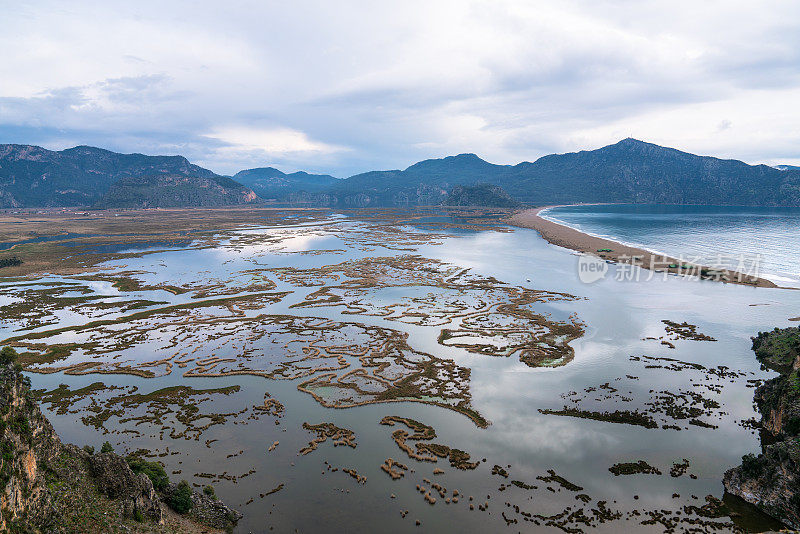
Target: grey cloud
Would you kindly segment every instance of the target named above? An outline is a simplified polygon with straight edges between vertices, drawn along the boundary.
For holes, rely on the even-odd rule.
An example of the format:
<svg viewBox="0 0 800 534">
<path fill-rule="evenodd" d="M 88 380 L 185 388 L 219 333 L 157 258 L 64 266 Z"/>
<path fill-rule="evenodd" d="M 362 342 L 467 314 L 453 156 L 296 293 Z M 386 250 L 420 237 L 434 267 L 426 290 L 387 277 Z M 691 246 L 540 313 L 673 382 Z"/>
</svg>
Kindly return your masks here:
<svg viewBox="0 0 800 534">
<path fill-rule="evenodd" d="M 356 2 L 231 3 L 223 9 L 213 2 L 144 2 L 123 6 L 76 3 L 52 17 L 47 4 L 6 9 L 0 27 L 0 45 L 16 51 L 15 71 L 0 73 L 15 89 L 6 93 L 0 85 L 0 135 L 3 140 L 58 145 L 59 140 L 101 145 L 115 150 L 182 154 L 219 172 L 231 173 L 246 166 L 274 165 L 346 175 L 374 168 L 402 168 L 420 159 L 469 150 L 501 164 L 533 159 L 547 152 L 591 148 L 585 143 L 609 143 L 630 124 L 636 124 L 638 136 L 676 145 L 685 141 L 680 129 L 654 117 L 707 105 L 715 110 L 708 119 L 709 137 L 700 149 L 758 159 L 800 159 L 791 128 L 770 122 L 751 93 L 762 91 L 797 91 L 800 97 L 800 5 L 782 1 L 770 6 L 673 1 L 635 2 L 576 1 L 552 2 L 505 1 L 376 3 Z M 207 133 L 226 127 L 281 128 L 301 132 L 313 141 L 349 149 L 334 153 L 272 153 L 212 139 Z M 52 67 L 69 66 L 64 77 L 81 71 L 78 81 L 62 82 L 42 74 L 40 43 L 65 51 L 52 59 Z M 770 135 L 752 139 L 743 118 L 763 125 Z M 75 34 L 90 14 L 95 25 L 79 41 Z M 798 122 L 800 109 L 784 111 Z M 610 124 L 609 133 L 588 134 Z M 738 128 L 722 128 L 723 120 L 737 124 Z M 721 101 L 731 107 L 717 112 Z"/>
</svg>

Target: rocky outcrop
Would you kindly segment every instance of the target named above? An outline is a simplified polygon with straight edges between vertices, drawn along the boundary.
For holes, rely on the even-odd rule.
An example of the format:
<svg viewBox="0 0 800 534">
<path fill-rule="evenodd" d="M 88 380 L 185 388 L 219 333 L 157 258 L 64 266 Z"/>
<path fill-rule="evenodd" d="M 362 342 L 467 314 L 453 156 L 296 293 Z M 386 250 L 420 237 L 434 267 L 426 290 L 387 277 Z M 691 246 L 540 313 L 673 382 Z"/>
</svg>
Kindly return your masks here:
<svg viewBox="0 0 800 534">
<path fill-rule="evenodd" d="M 38 409 L 30 392 L 28 380 L 20 374 L 19 369 L 11 362 L 0 364 L 0 448 L 2 454 L 0 464 L 0 531 L 6 531 L 15 520 L 25 517 L 38 522 L 46 517 L 49 499 L 45 478 L 46 467 L 55 460 L 64 449 L 50 424 Z"/>
<path fill-rule="evenodd" d="M 102 453 L 89 456 L 89 463 L 92 474 L 95 479 L 98 490 L 112 499 L 118 500 L 122 506 L 124 517 L 143 517 L 159 524 L 164 522 L 164 514 L 159 497 L 155 490 L 152 481 L 143 473 L 135 474 L 123 458 L 113 453 Z"/>
<path fill-rule="evenodd" d="M 40 532 L 69 533 L 125 531 L 132 532 L 195 532 L 200 525 L 216 530 L 230 530 L 242 515 L 213 498 L 197 492 L 191 492 L 192 505 L 185 519 L 171 525 L 167 520 L 167 503 L 172 491 L 161 465 L 136 458 L 124 458 L 112 452 L 94 453 L 60 441 L 51 424 L 42 414 L 30 389 L 29 381 L 15 362 L 16 354 L 9 348 L 3 348 L 0 352 L 0 532 Z M 160 492 L 154 487 L 154 481 L 159 482 Z"/>
<path fill-rule="evenodd" d="M 780 372 L 781 376 L 768 381 L 756 390 L 754 398 L 758 409 L 762 416 L 762 451 L 760 455 L 749 454 L 743 457 L 742 465 L 726 472 L 723 481 L 726 491 L 755 505 L 791 528 L 800 529 L 800 328 L 795 327 L 759 334 L 753 341 L 753 348 L 757 358 L 765 367 Z"/>
<path fill-rule="evenodd" d="M 228 507 L 221 502 L 216 497 L 197 492 L 193 492 L 191 496 L 192 506 L 188 514 L 197 521 L 204 525 L 223 530 L 231 530 L 242 516 L 242 514 Z M 178 484 L 171 483 L 165 493 L 165 498 L 168 502 L 171 494 L 177 490 Z"/>
</svg>

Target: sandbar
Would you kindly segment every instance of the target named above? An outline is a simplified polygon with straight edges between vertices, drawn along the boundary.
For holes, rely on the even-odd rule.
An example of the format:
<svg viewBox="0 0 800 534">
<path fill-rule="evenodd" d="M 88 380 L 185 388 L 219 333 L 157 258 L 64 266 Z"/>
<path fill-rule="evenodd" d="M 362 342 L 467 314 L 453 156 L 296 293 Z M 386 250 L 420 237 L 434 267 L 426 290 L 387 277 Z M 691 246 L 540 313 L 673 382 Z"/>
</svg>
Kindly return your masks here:
<svg viewBox="0 0 800 534">
<path fill-rule="evenodd" d="M 516 213 L 506 220 L 511 225 L 535 230 L 549 243 L 565 248 L 592 255 L 611 262 L 634 264 L 642 268 L 682 275 L 689 273 L 704 279 L 751 286 L 775 288 L 779 287 L 770 280 L 725 269 L 719 269 L 693 264 L 687 269 L 686 262 L 639 248 L 628 246 L 618 242 L 590 235 L 570 227 L 546 219 L 540 216 L 541 211 L 554 206 L 543 206 Z"/>
</svg>

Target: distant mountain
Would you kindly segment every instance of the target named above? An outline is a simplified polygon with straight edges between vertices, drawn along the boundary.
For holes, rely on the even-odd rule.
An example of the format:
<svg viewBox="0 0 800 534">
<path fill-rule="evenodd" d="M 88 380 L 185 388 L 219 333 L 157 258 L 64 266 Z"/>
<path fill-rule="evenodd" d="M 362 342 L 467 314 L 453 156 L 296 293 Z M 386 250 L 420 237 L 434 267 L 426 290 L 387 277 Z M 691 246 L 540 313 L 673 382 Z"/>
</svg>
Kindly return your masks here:
<svg viewBox="0 0 800 534">
<path fill-rule="evenodd" d="M 800 166 L 788 165 L 776 165 L 775 167 L 776 169 L 784 171 L 789 170 L 800 170 Z"/>
<path fill-rule="evenodd" d="M 253 189 L 262 199 L 282 199 L 299 192 L 316 193 L 327 190 L 341 180 L 329 175 L 310 174 L 302 171 L 288 174 L 272 167 L 264 167 L 245 170 L 239 172 L 233 176 L 234 180 Z"/>
<path fill-rule="evenodd" d="M 121 154 L 98 148 L 82 146 L 60 151 L 51 151 L 40 147 L 28 145 L 7 145 L 0 145 L 0 207 L 85 206 L 91 206 L 101 198 L 117 180 L 125 177 L 164 174 L 211 178 L 216 176 L 213 172 L 192 164 L 183 156 L 147 156 L 140 154 Z"/>
<path fill-rule="evenodd" d="M 448 206 L 468 206 L 497 207 L 508 208 L 520 206 L 520 203 L 512 198 L 500 187 L 487 184 L 478 184 L 473 186 L 455 186 L 446 198 L 444 204 Z"/>
<path fill-rule="evenodd" d="M 800 206 L 800 172 L 780 171 L 765 165 L 751 166 L 740 161 L 695 155 L 629 138 L 597 150 L 542 157 L 534 163 L 522 163 L 514 167 L 514 174 L 500 182 L 512 196 L 532 203 L 593 202 L 608 202 L 682 204 Z"/>
<path fill-rule="evenodd" d="M 337 204 L 346 206 L 361 207 L 376 205 L 388 206 L 425 205 L 439 205 L 445 201 L 450 190 L 457 185 L 473 185 L 477 183 L 491 183 L 498 186 L 496 178 L 504 174 L 510 166 L 496 165 L 486 162 L 474 154 L 461 154 L 440 159 L 430 159 L 419 162 L 404 170 L 372 171 L 352 176 L 335 185 L 329 192 L 337 200 Z"/>
<path fill-rule="evenodd" d="M 800 171 L 792 169 L 783 171 L 764 165 L 751 166 L 736 160 L 724 160 L 706 156 L 699 156 L 629 138 L 596 150 L 545 156 L 532 163 L 524 162 L 513 166 L 490 164 L 471 153 L 420 162 L 404 170 L 374 171 L 353 176 L 337 184 L 327 192 L 333 204 L 344 206 L 362 206 L 439 204 L 445 200 L 447 191 L 458 185 L 485 183 L 502 187 L 514 200 L 537 205 L 580 202 L 598 202 L 788 206 L 800 206 Z"/>
<path fill-rule="evenodd" d="M 800 170 L 789 165 L 778 168 L 691 154 L 629 138 L 596 150 L 546 156 L 516 165 L 494 165 L 471 153 L 422 161 L 403 170 L 371 171 L 343 179 L 301 172 L 287 174 L 269 166 L 237 172 L 232 183 L 224 186 L 221 177 L 178 156 L 147 156 L 139 154 L 120 154 L 96 148 L 81 147 L 55 152 L 28 145 L 0 145 L 0 208 L 38 206 L 91 206 L 103 199 L 101 205 L 111 207 L 115 201 L 128 205 L 159 204 L 158 191 L 168 196 L 165 202 L 180 202 L 195 205 L 217 205 L 222 201 L 248 202 L 252 191 L 262 198 L 290 204 L 348 207 L 443 205 L 455 187 L 483 184 L 500 187 L 515 201 L 536 205 L 583 202 L 789 206 L 800 206 Z M 112 185 L 122 179 L 148 176 L 148 183 L 123 182 L 111 192 Z M 176 186 L 179 175 L 212 181 L 191 180 Z M 233 183 L 251 188 L 245 191 L 236 188 Z M 153 182 L 155 175 L 171 178 Z"/>
<path fill-rule="evenodd" d="M 258 198 L 252 190 L 226 177 L 214 176 L 207 178 L 192 176 L 158 174 L 145 176 L 125 177 L 114 183 L 109 190 L 94 206 L 102 208 L 111 208 L 198 207 L 224 206 L 251 203 Z"/>
</svg>

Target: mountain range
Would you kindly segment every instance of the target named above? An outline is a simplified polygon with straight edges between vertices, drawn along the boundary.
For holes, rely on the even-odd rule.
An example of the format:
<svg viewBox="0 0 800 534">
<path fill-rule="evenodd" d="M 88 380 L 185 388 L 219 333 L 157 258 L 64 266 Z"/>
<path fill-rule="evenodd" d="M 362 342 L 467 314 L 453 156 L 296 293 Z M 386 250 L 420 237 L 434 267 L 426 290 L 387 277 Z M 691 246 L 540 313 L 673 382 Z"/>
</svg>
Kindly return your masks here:
<svg viewBox="0 0 800 534">
<path fill-rule="evenodd" d="M 302 171 L 288 174 L 272 167 L 264 167 L 240 171 L 233 176 L 234 180 L 252 189 L 260 197 L 265 200 L 284 199 L 296 192 L 303 191 L 310 193 L 320 193 L 332 187 L 341 180 L 329 175 L 310 174 Z"/>
<path fill-rule="evenodd" d="M 696 155 L 629 138 L 596 150 L 550 155 L 515 165 L 495 165 L 471 153 L 421 161 L 403 170 L 372 171 L 345 178 L 299 172 L 288 174 L 271 167 L 244 170 L 228 178 L 193 164 L 181 156 L 148 156 L 140 154 L 120 154 L 97 148 L 82 146 L 54 152 L 31 145 L 0 145 L 0 208 L 27 207 L 82 206 L 111 208 L 232 205 L 268 201 L 281 204 L 350 207 L 462 204 L 468 201 L 482 202 L 484 192 L 494 202 L 507 195 L 514 202 L 536 205 L 585 202 L 739 205 L 754 206 L 800 206 L 800 169 L 786 165 L 779 168 Z M 491 186 L 480 189 L 453 189 L 459 186 Z"/>
</svg>

